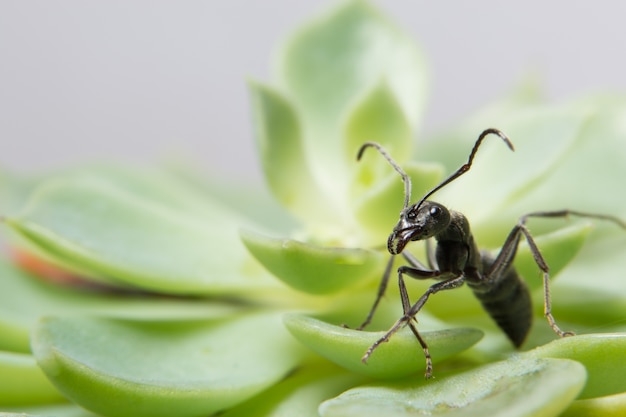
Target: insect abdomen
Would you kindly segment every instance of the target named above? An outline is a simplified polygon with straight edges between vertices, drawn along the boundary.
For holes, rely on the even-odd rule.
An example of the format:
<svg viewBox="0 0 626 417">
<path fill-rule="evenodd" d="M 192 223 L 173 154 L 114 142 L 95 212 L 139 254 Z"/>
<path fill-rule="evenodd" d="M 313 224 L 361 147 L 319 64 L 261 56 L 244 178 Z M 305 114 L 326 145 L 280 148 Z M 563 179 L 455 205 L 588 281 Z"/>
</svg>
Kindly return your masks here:
<svg viewBox="0 0 626 417">
<path fill-rule="evenodd" d="M 480 301 L 483 307 L 516 347 L 521 347 L 530 329 L 532 322 L 532 304 L 529 291 L 525 283 L 517 273 L 513 267 L 509 267 L 498 281 L 480 282 L 466 282 Z M 490 254 L 482 252 L 483 271 L 489 271 L 494 259 Z"/>
</svg>

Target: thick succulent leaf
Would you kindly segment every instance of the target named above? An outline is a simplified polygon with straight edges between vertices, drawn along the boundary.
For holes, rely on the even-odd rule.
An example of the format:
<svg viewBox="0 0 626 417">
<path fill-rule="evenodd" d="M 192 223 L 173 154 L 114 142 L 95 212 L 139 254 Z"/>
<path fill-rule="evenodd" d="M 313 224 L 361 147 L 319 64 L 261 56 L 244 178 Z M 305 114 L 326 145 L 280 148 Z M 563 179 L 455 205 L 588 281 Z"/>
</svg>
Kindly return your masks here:
<svg viewBox="0 0 626 417">
<path fill-rule="evenodd" d="M 375 350 L 365 365 L 361 360 L 368 348 L 386 332 L 359 331 L 330 324 L 308 316 L 292 314 L 284 317 L 285 324 L 294 337 L 315 352 L 341 366 L 356 373 L 378 378 L 398 378 L 424 371 L 425 360 L 415 336 L 406 328 L 401 330 L 386 343 Z M 440 331 L 424 332 L 421 334 L 428 344 L 433 362 L 438 362 L 468 348 L 482 338 L 482 332 L 474 329 L 452 329 Z"/>
<path fill-rule="evenodd" d="M 276 199 L 266 185 L 253 182 L 245 183 L 230 179 L 221 178 L 216 176 L 210 176 L 204 171 L 203 167 L 186 160 L 167 162 L 164 167 L 170 175 L 182 182 L 196 195 L 200 195 L 212 201 L 218 202 L 230 212 L 257 225 L 262 225 L 270 230 L 285 233 L 292 231 L 297 225 L 297 221 Z"/>
<path fill-rule="evenodd" d="M 354 388 L 331 400 L 327 401 L 320 406 L 320 415 L 324 417 L 361 417 L 391 415 L 399 417 L 420 415 L 453 416 L 549 417 L 556 416 L 572 402 L 585 383 L 585 368 L 573 361 L 552 359 L 531 360 L 515 358 L 510 360 L 491 364 L 460 374 L 418 384 L 413 380 Z"/>
<path fill-rule="evenodd" d="M 221 417 L 285 417 L 289 416 L 306 417 L 319 417 L 317 410 L 320 403 L 339 394 L 347 389 L 364 382 L 364 378 L 342 370 L 327 362 L 306 364 L 290 376 L 259 395 L 222 414 Z"/>
<path fill-rule="evenodd" d="M 425 75 L 423 60 L 412 39 L 396 27 L 376 10 L 364 1 L 349 1 L 295 33 L 278 56 L 279 81 L 295 105 L 303 125 L 312 168 L 322 187 L 336 192 L 338 197 L 344 194 L 346 183 L 341 181 L 350 172 L 346 168 L 342 137 L 344 124 L 357 103 L 373 93 L 382 82 L 387 85 L 410 127 L 414 132 L 422 112 L 425 86 Z"/>
<path fill-rule="evenodd" d="M 41 254 L 96 277 L 103 277 L 112 281 L 155 291 L 184 294 L 242 291 L 275 287 L 272 280 L 257 268 L 254 274 L 245 251 L 237 236 L 237 223 L 226 211 L 215 208 L 212 214 L 205 217 L 185 215 L 134 195 L 110 183 L 89 178 L 56 180 L 42 184 L 34 193 L 21 215 L 4 220 L 30 245 Z"/>
<path fill-rule="evenodd" d="M 221 203 L 205 194 L 197 193 L 195 189 L 185 182 L 163 169 L 154 167 L 131 166 L 113 163 L 97 163 L 61 169 L 54 172 L 48 172 L 32 175 L 3 174 L 0 178 L 7 188 L 20 197 L 15 199 L 14 207 L 21 210 L 35 188 L 48 179 L 90 178 L 117 186 L 132 194 L 140 196 L 146 200 L 158 203 L 176 211 L 202 214 L 217 207 L 222 207 Z M 4 215 L 14 214 L 16 210 L 3 211 Z"/>
<path fill-rule="evenodd" d="M 0 351 L 0 406 L 28 404 L 39 404 L 59 402 L 64 400 L 64 397 L 57 391 L 37 365 L 33 356 L 28 354 Z"/>
<path fill-rule="evenodd" d="M 580 325 L 585 325 L 592 332 L 600 330 L 605 331 L 613 325 L 618 325 L 622 324 L 626 315 L 626 304 L 624 301 L 624 290 L 618 292 L 598 286 L 598 288 L 580 287 L 576 285 L 557 285 L 553 291 L 553 298 L 556 297 L 557 301 L 553 304 L 558 314 L 559 319 Z M 558 284 L 565 284 L 563 281 Z"/>
<path fill-rule="evenodd" d="M 468 152 L 476 139 L 478 133 L 487 128 L 501 128 L 515 115 L 525 113 L 545 104 L 543 98 L 540 82 L 536 78 L 527 76 L 502 96 L 478 108 L 459 121 L 445 126 L 442 131 L 435 132 L 433 137 L 427 139 L 420 144 L 419 160 L 436 161 L 444 165 L 449 173 L 457 169 L 461 161 L 467 159 Z"/>
<path fill-rule="evenodd" d="M 385 177 L 376 182 L 374 178 L 368 174 L 365 169 L 359 172 L 354 183 L 356 192 L 361 191 L 361 195 L 354 198 L 354 214 L 362 228 L 363 238 L 363 245 L 384 245 L 389 234 L 399 218 L 399 214 L 403 207 L 404 197 L 404 186 L 400 176 L 394 171 L 389 175 L 390 166 L 386 166 Z M 440 165 L 421 163 L 406 163 L 403 168 L 407 175 L 411 178 L 412 186 L 413 201 L 420 197 L 440 182 L 442 171 Z M 362 166 L 368 166 L 374 158 L 382 158 L 372 153 L 369 158 L 362 161 Z"/>
<path fill-rule="evenodd" d="M 537 348 L 524 354 L 530 357 L 541 358 L 560 358 L 576 360 L 586 367 L 588 375 L 588 381 L 583 391 L 580 395 L 580 399 L 604 396 L 619 393 L 626 391 L 626 363 L 622 360 L 626 347 L 626 334 L 622 333 L 614 334 L 593 334 L 562 338 Z"/>
<path fill-rule="evenodd" d="M 585 246 L 578 257 L 574 261 L 569 269 L 567 282 L 582 288 L 588 288 L 595 291 L 603 291 L 609 294 L 623 294 L 626 289 L 626 282 L 623 278 L 622 271 L 626 270 L 626 259 L 623 255 L 626 250 L 626 231 L 611 225 L 604 225 L 596 224 L 597 232 L 592 235 L 593 239 L 590 244 Z"/>
<path fill-rule="evenodd" d="M 241 236 L 244 243 L 253 256 L 273 274 L 288 285 L 298 290 L 313 294 L 332 294 L 368 280 L 382 273 L 384 259 L 380 252 L 361 249 L 323 247 L 288 239 L 276 239 L 249 232 L 242 232 Z"/>
<path fill-rule="evenodd" d="M 104 415 L 127 416 L 192 416 L 207 415 L 242 402 L 275 383 L 290 371 L 302 357 L 301 349 L 284 329 L 276 312 L 243 316 L 232 320 L 212 321 L 153 322 L 95 318 L 44 318 L 33 333 L 32 348 L 39 365 L 61 392 L 81 406 Z"/>
<path fill-rule="evenodd" d="M 342 119 L 346 107 L 383 78 L 387 80 L 391 89 L 396 95 L 411 125 L 415 126 L 422 110 L 425 87 L 424 60 L 414 41 L 378 11 L 363 1 L 348 1 L 340 7 L 299 30 L 289 41 L 279 57 L 278 69 L 280 80 L 297 100 L 306 118 L 318 125 L 333 127 Z"/>
<path fill-rule="evenodd" d="M 363 142 L 376 142 L 383 146 L 390 155 L 394 155 L 395 162 L 402 163 L 407 161 L 412 153 L 413 137 L 412 128 L 394 94 L 386 83 L 381 83 L 373 89 L 362 99 L 350 113 L 346 123 L 344 135 L 346 162 L 352 164 Z M 379 165 L 388 164 L 383 159 Z"/>
<path fill-rule="evenodd" d="M 270 224 L 286 230 L 293 228 L 295 222 L 285 214 L 278 203 L 273 200 L 265 188 L 257 185 L 236 183 L 231 179 L 212 179 L 186 159 L 185 161 L 169 161 L 158 166 L 131 166 L 113 163 L 95 163 L 32 175 L 18 175 L 0 170 L 0 212 L 4 216 L 10 216 L 20 212 L 29 196 L 38 185 L 51 178 L 92 178 L 112 184 L 132 194 L 182 213 L 209 216 L 216 210 L 225 210 L 229 213 L 238 213 L 242 222 L 256 224 Z"/>
<path fill-rule="evenodd" d="M 298 117 L 289 101 L 278 92 L 267 86 L 250 82 L 249 87 L 251 93 L 252 111 L 261 162 L 266 181 L 278 201 L 292 213 L 301 219 L 309 221 L 313 223 L 326 221 L 332 218 L 332 211 L 327 204 L 319 204 L 323 201 L 327 201 L 320 189 L 310 170 L 303 141 L 303 134 Z"/>
<path fill-rule="evenodd" d="M 195 189 L 164 170 L 157 167 L 135 167 L 113 164 L 96 164 L 72 169 L 57 173 L 52 177 L 61 179 L 74 178 L 90 178 L 95 181 L 107 183 L 114 187 L 119 188 L 130 194 L 135 195 L 146 201 L 149 201 L 168 208 L 175 212 L 202 216 L 212 214 L 216 211 L 224 210 L 222 204 L 215 199 L 211 199 L 207 194 L 197 193 Z M 50 176 L 45 176 L 40 182 L 44 181 Z"/>
<path fill-rule="evenodd" d="M 626 215 L 626 194 L 620 191 L 623 187 L 622 179 L 626 172 L 626 143 L 624 139 L 626 131 L 623 121 L 626 116 L 626 103 L 607 99 L 588 99 L 569 105 L 572 115 L 587 113 L 587 117 L 579 117 L 582 123 L 572 145 L 572 151 L 563 156 L 556 165 L 544 173 L 534 187 L 528 190 L 511 209 L 519 211 L 528 211 L 530 203 L 544 202 L 541 209 L 560 208 L 569 208 L 584 211 L 617 215 Z M 533 151 L 538 158 L 544 151 L 543 146 L 536 146 Z M 535 205 L 534 210 L 540 209 Z M 529 156 L 528 160 L 534 160 Z"/>
<path fill-rule="evenodd" d="M 609 396 L 590 399 L 574 401 L 571 406 L 561 414 L 561 417 L 621 417 L 626 415 L 626 392 Z"/>
<path fill-rule="evenodd" d="M 150 320 L 172 320 L 227 317 L 242 311 L 242 307 L 214 301 L 210 304 L 203 300 L 178 300 L 164 298 L 102 294 L 66 288 L 36 279 L 11 265 L 5 260 L 0 260 L 0 335 L 0 349 L 26 353 L 30 351 L 29 342 L 29 333 L 42 315 L 74 315 L 81 316 L 91 313 L 116 317 L 123 317 Z"/>
</svg>

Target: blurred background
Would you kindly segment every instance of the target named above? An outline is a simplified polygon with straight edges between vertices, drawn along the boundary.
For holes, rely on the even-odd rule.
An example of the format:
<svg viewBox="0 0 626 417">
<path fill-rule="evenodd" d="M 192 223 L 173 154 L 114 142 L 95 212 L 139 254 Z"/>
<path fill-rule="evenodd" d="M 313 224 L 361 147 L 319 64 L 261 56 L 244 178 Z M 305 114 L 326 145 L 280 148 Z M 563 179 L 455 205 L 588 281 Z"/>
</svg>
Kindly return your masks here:
<svg viewBox="0 0 626 417">
<path fill-rule="evenodd" d="M 29 2 L 4 0 L 0 2 L 0 167 L 29 172 L 60 167 L 88 160 L 111 159 L 135 163 L 159 160 L 164 155 L 188 156 L 212 173 L 243 181 L 262 182 L 251 127 L 246 78 L 270 82 L 272 57 L 283 38 L 304 21 L 334 5 L 334 1 L 298 2 L 287 0 L 243 1 L 132 1 L 34 0 Z M 626 91 L 625 2 L 550 1 L 531 0 L 514 3 L 489 0 L 446 2 L 389 0 L 373 2 L 419 41 L 430 61 L 432 81 L 424 134 L 453 123 L 474 109 L 509 91 L 530 72 L 540 76 L 548 100 L 558 101 L 593 91 Z"/>
</svg>

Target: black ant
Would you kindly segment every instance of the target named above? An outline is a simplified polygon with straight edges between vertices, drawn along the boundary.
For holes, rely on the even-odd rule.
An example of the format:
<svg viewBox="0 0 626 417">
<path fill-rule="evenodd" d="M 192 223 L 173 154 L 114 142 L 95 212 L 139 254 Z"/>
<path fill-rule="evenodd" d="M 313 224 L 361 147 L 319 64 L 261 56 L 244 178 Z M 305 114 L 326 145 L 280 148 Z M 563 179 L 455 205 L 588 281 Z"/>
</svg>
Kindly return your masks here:
<svg viewBox="0 0 626 417">
<path fill-rule="evenodd" d="M 386 289 L 395 255 L 402 254 L 410 266 L 403 265 L 397 269 L 403 314 L 384 336 L 375 342 L 367 351 L 361 360 L 365 363 L 374 351 L 402 327 L 408 325 L 422 347 L 426 360 L 426 378 L 432 377 L 432 362 L 428 347 L 416 327 L 416 316 L 431 295 L 441 291 L 457 288 L 467 283 L 486 311 L 516 347 L 520 347 L 528 334 L 532 320 L 532 308 L 529 290 L 514 268 L 513 263 L 521 237 L 525 238 L 536 263 L 543 274 L 544 314 L 551 328 L 560 337 L 570 336 L 574 333 L 561 330 L 552 316 L 549 283 L 549 268 L 525 224 L 530 217 L 566 217 L 570 215 L 612 221 L 626 230 L 626 223 L 616 217 L 570 210 L 544 211 L 533 212 L 522 216 L 507 237 L 499 253 L 495 258 L 488 252 L 479 250 L 473 238 L 467 218 L 460 212 L 449 210 L 441 204 L 426 200 L 433 194 L 465 173 L 470 169 L 475 155 L 484 138 L 490 135 L 498 135 L 513 152 L 514 148 L 508 137 L 499 130 L 491 128 L 483 131 L 479 136 L 465 164 L 422 197 L 416 204 L 410 205 L 411 183 L 407 175 L 379 144 L 371 142 L 363 143 L 356 159 L 360 160 L 367 147 L 376 148 L 400 175 L 404 183 L 405 193 L 404 205 L 399 220 L 388 238 L 387 247 L 392 256 L 386 267 L 375 301 L 366 319 L 357 329 L 362 329 L 369 324 Z M 415 303 L 411 305 L 404 280 L 404 275 L 417 279 L 435 279 L 441 281 L 432 285 Z M 403 250 L 410 241 L 426 240 L 434 237 L 436 243 L 435 253 L 427 240 L 427 267 Z"/>
</svg>

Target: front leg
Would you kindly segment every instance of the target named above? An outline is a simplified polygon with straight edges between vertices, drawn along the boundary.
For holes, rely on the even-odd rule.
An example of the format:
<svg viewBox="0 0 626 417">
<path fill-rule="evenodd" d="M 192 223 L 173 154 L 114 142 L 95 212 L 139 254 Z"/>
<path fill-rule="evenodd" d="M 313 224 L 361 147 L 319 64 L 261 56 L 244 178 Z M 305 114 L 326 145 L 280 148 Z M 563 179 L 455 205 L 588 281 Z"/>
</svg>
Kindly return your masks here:
<svg viewBox="0 0 626 417">
<path fill-rule="evenodd" d="M 421 346 L 426 360 L 426 369 L 425 376 L 429 379 L 432 375 L 432 360 L 426 343 L 419 333 L 413 322 L 417 314 L 428 300 L 429 296 L 440 291 L 456 288 L 462 285 L 465 279 L 464 275 L 459 275 L 441 282 L 434 284 L 411 306 L 403 277 L 406 274 L 414 278 L 420 279 L 437 278 L 442 274 L 438 271 L 424 270 L 403 266 L 398 269 L 398 276 L 404 314 L 391 328 L 386 334 L 375 342 L 366 352 L 362 358 L 362 362 L 366 363 L 371 354 L 383 343 L 388 342 L 393 335 L 402 327 L 408 324 Z"/>
<path fill-rule="evenodd" d="M 363 330 L 366 326 L 370 324 L 372 319 L 379 304 L 386 291 L 395 256 L 392 255 L 387 264 L 377 292 L 376 298 L 366 318 L 362 324 L 355 329 L 357 330 Z M 403 268 L 408 268 L 407 275 L 417 279 L 422 279 L 435 278 L 439 276 L 439 272 L 434 270 L 430 270 L 425 266 L 416 258 L 407 252 L 402 252 L 402 255 L 413 268 L 407 267 L 400 267 Z M 429 263 L 432 269 L 432 264 L 430 258 L 432 255 L 432 250 L 429 250 Z M 410 272 L 412 271 L 419 271 L 417 272 Z"/>
</svg>

